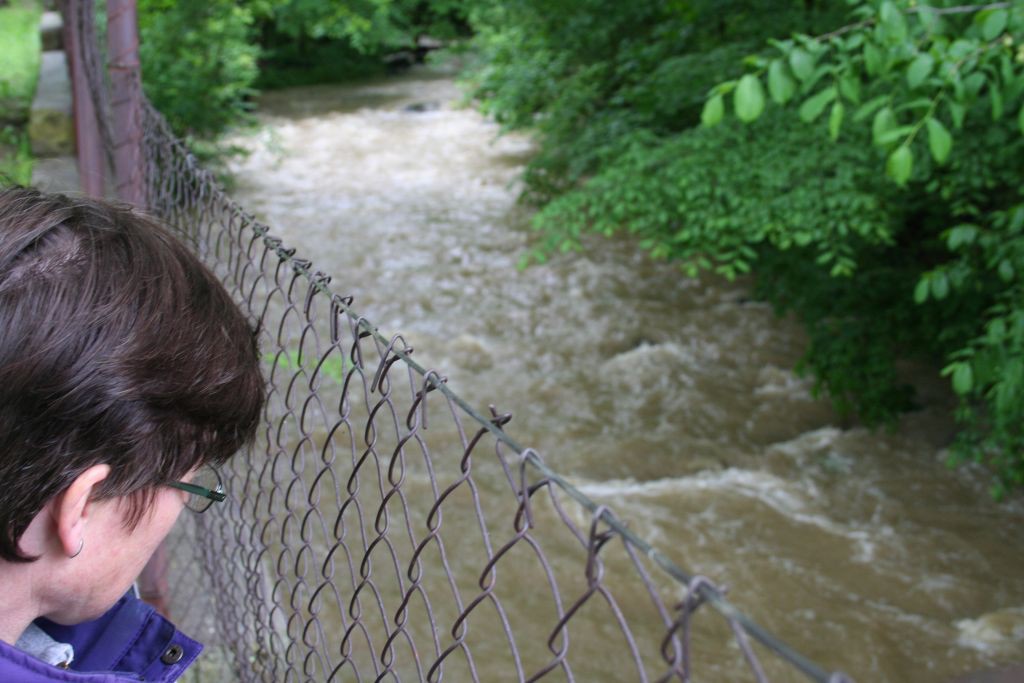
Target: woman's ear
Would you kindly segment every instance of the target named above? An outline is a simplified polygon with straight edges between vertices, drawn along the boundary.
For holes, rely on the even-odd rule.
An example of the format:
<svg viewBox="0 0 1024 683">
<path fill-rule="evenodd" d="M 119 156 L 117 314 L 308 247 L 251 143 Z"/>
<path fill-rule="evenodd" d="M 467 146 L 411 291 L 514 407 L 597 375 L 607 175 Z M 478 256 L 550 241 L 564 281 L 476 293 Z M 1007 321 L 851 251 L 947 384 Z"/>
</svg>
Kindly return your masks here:
<svg viewBox="0 0 1024 683">
<path fill-rule="evenodd" d="M 68 488 L 54 499 L 51 514 L 55 522 L 57 534 L 63 550 L 68 557 L 75 557 L 84 548 L 86 527 L 94 508 L 92 499 L 98 487 L 110 474 L 110 466 L 106 464 L 97 464 L 83 471 Z"/>
</svg>

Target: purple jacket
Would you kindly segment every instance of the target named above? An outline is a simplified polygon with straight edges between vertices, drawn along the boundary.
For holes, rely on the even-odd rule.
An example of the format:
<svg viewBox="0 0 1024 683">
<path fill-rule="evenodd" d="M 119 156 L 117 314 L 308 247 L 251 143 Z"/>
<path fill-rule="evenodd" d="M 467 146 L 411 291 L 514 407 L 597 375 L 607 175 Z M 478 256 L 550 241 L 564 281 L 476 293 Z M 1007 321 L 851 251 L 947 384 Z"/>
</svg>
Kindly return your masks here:
<svg viewBox="0 0 1024 683">
<path fill-rule="evenodd" d="M 96 620 L 72 626 L 62 626 L 44 619 L 37 620 L 36 624 L 57 641 L 72 644 L 75 655 L 71 668 L 66 670 L 45 663 L 0 640 L 0 683 L 50 683 L 56 681 L 71 683 L 136 683 L 140 681 L 170 683 L 178 679 L 202 651 L 202 646 L 184 635 L 150 606 L 129 593 L 123 597 L 105 614 Z"/>
</svg>

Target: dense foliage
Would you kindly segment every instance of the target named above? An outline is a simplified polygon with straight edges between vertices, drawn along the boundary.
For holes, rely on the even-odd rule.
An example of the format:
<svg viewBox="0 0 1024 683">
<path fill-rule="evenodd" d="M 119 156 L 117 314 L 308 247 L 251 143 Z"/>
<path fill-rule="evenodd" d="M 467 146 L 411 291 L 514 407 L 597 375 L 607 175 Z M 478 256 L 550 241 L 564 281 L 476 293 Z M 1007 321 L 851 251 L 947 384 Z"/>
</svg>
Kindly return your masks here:
<svg viewBox="0 0 1024 683">
<path fill-rule="evenodd" d="M 139 18 L 143 80 L 147 94 L 179 134 L 210 138 L 234 123 L 245 120 L 256 87 L 273 87 L 349 79 L 386 70 L 384 56 L 395 51 L 409 51 L 413 59 L 420 35 L 446 39 L 465 29 L 453 0 L 250 0 L 235 3 L 225 0 L 139 0 Z"/>
<path fill-rule="evenodd" d="M 992 462 L 1000 479 L 997 489 L 1024 484 L 1024 247 L 1024 48 L 1024 4 L 1003 2 L 969 5 L 885 2 L 857 2 L 852 13 L 854 22 L 818 37 L 803 35 L 774 43 L 774 54 L 749 61 L 754 70 L 714 88 L 703 113 L 706 125 L 715 125 L 724 112 L 724 97 L 731 92 L 737 118 L 755 121 L 766 108 L 765 85 L 772 101 L 783 106 L 792 102 L 804 123 L 826 118 L 829 137 L 837 139 L 851 126 L 861 130 L 885 156 L 884 171 L 896 185 L 907 188 L 901 197 L 906 205 L 920 204 L 893 233 L 894 239 L 915 228 L 915 244 L 923 239 L 936 242 L 929 260 L 908 264 L 913 286 L 912 305 L 904 292 L 895 308 L 911 309 L 929 304 L 947 313 L 942 320 L 929 320 L 922 330 L 937 337 L 933 348 L 946 359 L 943 371 L 962 400 L 958 416 L 965 427 L 958 444 L 958 456 Z M 853 113 L 846 124 L 846 109 Z"/>
<path fill-rule="evenodd" d="M 252 84 L 257 74 L 258 47 L 253 41 L 253 14 L 245 5 L 225 0 L 141 0 L 138 4 L 141 61 L 144 87 L 149 98 L 179 134 L 210 136 L 223 131 L 227 126 L 240 120 L 249 108 L 248 101 L 253 92 Z"/>
<path fill-rule="evenodd" d="M 38 8 L 31 6 L 0 7 L 0 123 L 22 122 L 26 119 L 35 90 L 40 61 L 40 40 L 38 28 L 40 13 Z"/>
<path fill-rule="evenodd" d="M 621 3 L 610 0 L 466 2 L 466 10 L 481 49 L 481 62 L 470 82 L 484 109 L 509 128 L 527 128 L 537 133 L 542 149 L 527 170 L 527 197 L 540 205 L 535 224 L 542 236 L 532 258 L 542 259 L 553 250 L 579 249 L 583 233 L 631 232 L 654 257 L 678 260 L 686 273 L 709 269 L 731 276 L 753 270 L 758 294 L 804 321 L 812 343 L 802 363 L 842 411 L 854 411 L 868 424 L 885 422 L 914 405 L 912 390 L 900 378 L 898 360 L 917 357 L 940 367 L 962 399 L 957 455 L 993 464 L 997 494 L 1024 481 L 1024 208 L 1021 203 L 1024 115 L 1024 8 L 1020 4 L 854 0 L 847 3 L 772 1 Z"/>
<path fill-rule="evenodd" d="M 0 185 L 7 183 L 27 184 L 31 178 L 33 163 L 29 148 L 29 140 L 24 128 L 35 91 L 40 62 L 41 47 L 38 26 L 40 14 L 39 8 L 32 4 L 16 4 L 11 6 L 0 6 Z"/>
</svg>

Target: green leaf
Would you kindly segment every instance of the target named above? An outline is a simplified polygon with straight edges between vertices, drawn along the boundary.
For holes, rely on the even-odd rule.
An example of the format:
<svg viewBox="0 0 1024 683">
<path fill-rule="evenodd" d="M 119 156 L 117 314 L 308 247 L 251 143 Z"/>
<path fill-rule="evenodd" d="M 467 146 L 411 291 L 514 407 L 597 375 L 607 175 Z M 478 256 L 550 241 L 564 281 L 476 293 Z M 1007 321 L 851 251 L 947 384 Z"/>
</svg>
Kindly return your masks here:
<svg viewBox="0 0 1024 683">
<path fill-rule="evenodd" d="M 702 125 L 706 127 L 711 127 L 720 123 L 724 115 L 724 103 L 722 95 L 718 94 L 710 98 L 706 101 L 702 111 L 701 118 Z"/>
<path fill-rule="evenodd" d="M 1003 259 L 998 266 L 998 273 L 1001 279 L 1005 282 L 1009 282 L 1013 280 L 1015 273 L 1012 263 L 1007 259 Z"/>
<path fill-rule="evenodd" d="M 1002 93 L 998 86 L 998 83 L 992 82 L 990 89 L 991 111 L 993 121 L 1001 118 L 1003 114 L 1003 98 Z"/>
<path fill-rule="evenodd" d="M 781 105 L 786 103 L 792 98 L 796 91 L 797 87 L 796 83 L 790 76 L 785 65 L 781 60 L 774 60 L 770 65 L 768 71 L 768 88 L 770 96 L 774 102 Z"/>
<path fill-rule="evenodd" d="M 1008 228 L 1012 231 L 1016 233 L 1024 232 L 1024 204 L 1019 204 L 1009 211 L 1009 215 Z"/>
<path fill-rule="evenodd" d="M 907 26 L 905 18 L 903 14 L 897 6 L 892 1 L 885 1 L 880 8 L 880 19 L 881 25 L 888 37 L 894 41 L 900 42 L 906 39 L 907 35 Z"/>
<path fill-rule="evenodd" d="M 982 26 L 981 28 L 984 41 L 992 41 L 1002 33 L 1007 26 L 1008 18 L 1008 13 L 1003 8 L 980 13 L 978 18 L 981 20 Z"/>
<path fill-rule="evenodd" d="M 934 8 L 923 5 L 919 5 L 918 17 L 928 33 L 934 33 L 941 28 L 941 22 L 939 16 Z"/>
<path fill-rule="evenodd" d="M 889 155 L 886 165 L 886 171 L 890 178 L 900 186 L 904 186 L 910 178 L 913 166 L 913 155 L 911 149 L 906 145 L 901 145 Z"/>
<path fill-rule="evenodd" d="M 930 116 L 926 121 L 928 136 L 929 149 L 936 162 L 940 164 L 944 164 L 948 158 L 951 150 L 953 141 L 950 134 L 940 121 Z"/>
<path fill-rule="evenodd" d="M 958 130 L 962 128 L 966 113 L 967 110 L 965 106 L 959 103 L 947 100 L 947 103 L 954 125 Z M 1024 113 L 1022 113 L 1022 122 L 1021 124 L 1022 132 L 1024 132 Z"/>
<path fill-rule="evenodd" d="M 1019 113 L 1018 118 L 1018 123 L 1022 134 L 1024 134 L 1024 106 L 1022 106 Z"/>
<path fill-rule="evenodd" d="M 999 57 L 1000 69 L 1000 75 L 1003 83 L 1009 84 L 1013 82 L 1015 77 L 1015 70 L 1013 64 L 1013 60 L 1007 52 L 1005 52 Z M 1024 83 L 1020 83 L 1019 85 L 1024 85 Z"/>
<path fill-rule="evenodd" d="M 977 237 L 978 231 L 976 226 L 969 224 L 962 224 L 956 226 L 950 230 L 947 239 L 947 244 L 950 250 L 957 250 L 960 246 L 973 243 Z"/>
<path fill-rule="evenodd" d="M 956 61 L 964 59 L 978 48 L 977 41 L 964 39 L 961 38 L 954 41 L 948 50 L 948 58 Z"/>
<path fill-rule="evenodd" d="M 1007 331 L 1005 321 L 1001 318 L 995 318 L 987 324 L 986 329 L 987 335 L 991 341 L 990 343 L 999 343 L 1006 335 Z"/>
<path fill-rule="evenodd" d="M 985 74 L 976 71 L 963 78 L 963 86 L 966 93 L 973 97 L 977 96 L 986 83 Z"/>
<path fill-rule="evenodd" d="M 872 125 L 872 137 L 875 144 L 879 145 L 884 143 L 879 142 L 883 135 L 897 127 L 897 122 L 894 113 L 890 107 L 884 107 L 875 114 Z"/>
<path fill-rule="evenodd" d="M 930 280 L 931 292 L 936 300 L 943 300 L 949 294 L 949 282 L 945 273 L 941 272 L 937 272 Z"/>
<path fill-rule="evenodd" d="M 896 109 L 897 112 L 901 111 L 917 109 L 932 109 L 933 100 L 927 97 L 923 97 L 901 103 Z"/>
<path fill-rule="evenodd" d="M 733 97 L 735 113 L 740 120 L 746 123 L 754 121 L 763 113 L 765 106 L 765 99 L 763 87 L 759 78 L 751 74 L 746 74 L 740 79 Z"/>
<path fill-rule="evenodd" d="M 868 42 L 864 48 L 864 56 L 865 68 L 868 74 L 872 76 L 880 75 L 885 65 L 885 57 L 883 52 L 873 43 Z"/>
<path fill-rule="evenodd" d="M 825 64 L 816 68 L 815 68 L 809 78 L 805 79 L 802 84 L 802 92 L 807 93 L 815 89 L 816 86 L 822 78 L 835 72 L 836 67 L 831 64 Z"/>
<path fill-rule="evenodd" d="M 845 109 L 841 101 L 837 100 L 832 107 L 829 118 L 829 132 L 830 138 L 834 141 L 838 139 L 842 125 Z"/>
<path fill-rule="evenodd" d="M 915 303 L 920 304 L 924 303 L 928 298 L 930 287 L 930 280 L 926 277 L 919 278 L 919 280 L 915 288 L 913 296 Z"/>
<path fill-rule="evenodd" d="M 952 385 L 955 392 L 960 395 L 964 395 L 970 392 L 973 387 L 973 371 L 971 365 L 966 362 L 957 363 L 952 375 Z"/>
<path fill-rule="evenodd" d="M 890 129 L 879 135 L 875 143 L 880 146 L 888 146 L 909 136 L 916 128 L 911 125 L 904 125 Z"/>
<path fill-rule="evenodd" d="M 831 101 L 835 99 L 837 94 L 835 86 L 830 86 L 807 99 L 801 106 L 799 110 L 799 116 L 805 122 L 809 123 L 815 120 L 823 112 L 825 108 Z"/>
<path fill-rule="evenodd" d="M 815 61 L 814 57 L 809 53 L 801 48 L 796 48 L 789 54 L 789 63 L 793 73 L 799 80 L 805 81 L 813 74 Z"/>
<path fill-rule="evenodd" d="M 921 85 L 930 74 L 934 66 L 934 59 L 929 53 L 921 53 L 913 60 L 907 70 L 907 81 L 910 88 L 913 89 Z"/>
<path fill-rule="evenodd" d="M 856 104 L 860 104 L 861 83 L 858 78 L 850 74 L 845 74 L 839 81 L 839 90 L 843 97 Z"/>
<path fill-rule="evenodd" d="M 727 80 L 729 81 L 724 81 L 714 86 L 709 94 L 713 95 L 718 94 L 725 95 L 730 93 L 735 89 L 737 82 L 736 80 Z"/>
<path fill-rule="evenodd" d="M 888 101 L 889 97 L 887 94 L 873 98 L 864 104 L 857 109 L 853 116 L 854 122 L 859 122 L 871 116 L 882 106 Z"/>
</svg>

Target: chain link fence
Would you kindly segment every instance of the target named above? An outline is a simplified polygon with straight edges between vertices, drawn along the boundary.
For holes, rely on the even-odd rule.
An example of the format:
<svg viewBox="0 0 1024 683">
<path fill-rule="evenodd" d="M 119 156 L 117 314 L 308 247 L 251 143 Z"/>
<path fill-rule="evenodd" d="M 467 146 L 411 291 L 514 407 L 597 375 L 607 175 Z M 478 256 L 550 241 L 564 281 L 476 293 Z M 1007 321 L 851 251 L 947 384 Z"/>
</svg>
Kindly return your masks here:
<svg viewBox="0 0 1024 683">
<path fill-rule="evenodd" d="M 224 473 L 230 500 L 200 516 L 187 516 L 165 548 L 170 615 L 209 647 L 191 677 L 200 681 L 675 681 L 791 680 L 848 681 L 799 655 L 724 599 L 723 590 L 704 577 L 691 575 L 643 540 L 608 508 L 596 505 L 505 431 L 511 417 L 492 407 L 481 412 L 451 391 L 442 373 L 416 363 L 412 346 L 401 336 L 384 336 L 310 261 L 297 254 L 227 196 L 141 95 L 135 79 L 137 143 L 143 160 L 136 172 L 147 209 L 171 226 L 219 276 L 240 305 L 259 325 L 270 399 L 256 444 L 235 458 Z M 91 0 L 81 0 L 66 7 L 67 21 L 75 22 L 91 95 L 110 164 L 121 151 L 110 116 L 113 108 Z"/>
</svg>

